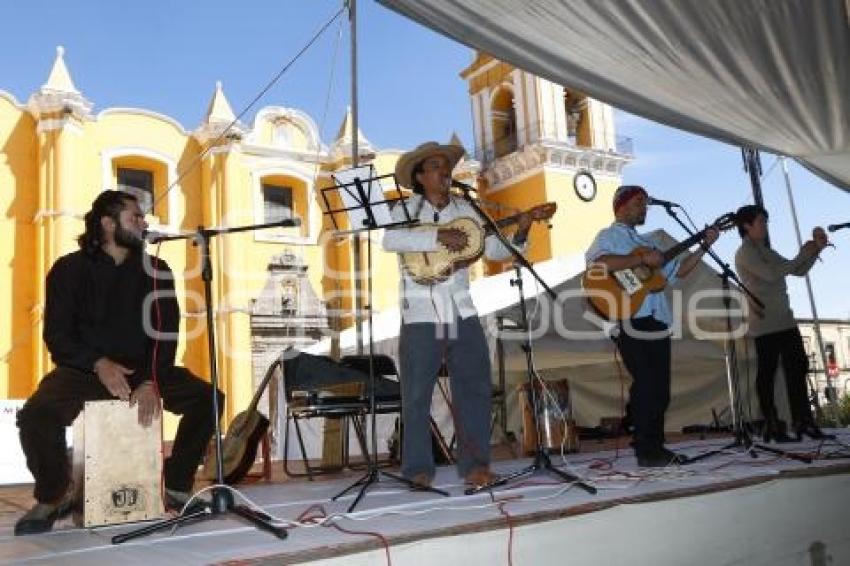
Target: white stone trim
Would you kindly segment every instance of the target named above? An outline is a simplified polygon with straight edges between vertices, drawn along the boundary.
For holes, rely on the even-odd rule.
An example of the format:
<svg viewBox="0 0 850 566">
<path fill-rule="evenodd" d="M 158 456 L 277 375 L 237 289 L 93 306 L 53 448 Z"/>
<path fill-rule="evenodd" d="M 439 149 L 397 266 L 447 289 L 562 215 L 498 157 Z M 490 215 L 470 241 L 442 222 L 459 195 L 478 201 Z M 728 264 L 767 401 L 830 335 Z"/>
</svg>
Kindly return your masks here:
<svg viewBox="0 0 850 566">
<path fill-rule="evenodd" d="M 528 72 L 525 76 L 525 99 L 528 106 L 528 113 L 530 122 L 528 143 L 536 143 L 540 138 L 540 131 L 541 119 L 538 107 L 538 92 L 537 85 L 538 78 Z"/>
<path fill-rule="evenodd" d="M 176 119 L 164 114 L 149 110 L 140 108 L 128 107 L 115 107 L 105 109 L 98 113 L 95 119 L 99 120 L 105 116 L 126 114 L 135 115 L 151 118 L 167 123 L 176 129 L 181 135 L 189 136 L 190 132 L 185 129 L 183 125 L 179 123 Z"/>
<path fill-rule="evenodd" d="M 601 150 L 616 150 L 616 132 L 613 117 L 613 111 L 609 105 L 592 98 L 587 98 L 588 110 L 588 115 L 591 121 L 591 141 L 594 148 Z"/>
<path fill-rule="evenodd" d="M 540 88 L 539 102 L 540 102 L 539 118 L 542 128 L 540 139 L 551 141 L 568 142 L 566 120 L 563 99 L 563 87 L 545 79 L 538 79 Z"/>
<path fill-rule="evenodd" d="M 261 145 L 252 142 L 248 143 L 242 143 L 242 153 L 246 155 L 250 155 L 258 157 L 264 157 L 285 159 L 313 164 L 322 164 L 327 163 L 329 159 L 324 147 L 320 152 L 314 151 L 301 151 L 283 148 L 276 146 Z"/>
<path fill-rule="evenodd" d="M 50 132 L 48 131 L 62 130 L 66 129 L 77 135 L 83 135 L 83 129 L 78 125 L 74 119 L 67 117 L 67 118 L 39 120 L 36 129 L 37 133 Z"/>
<path fill-rule="evenodd" d="M 468 75 L 467 74 L 466 80 L 469 81 L 473 79 L 482 73 L 485 72 L 503 62 L 498 59 L 494 58 L 488 62 L 483 65 L 479 68 Z"/>
<path fill-rule="evenodd" d="M 540 164 L 516 176 L 511 177 L 487 188 L 486 195 L 491 195 L 500 192 L 544 171 L 545 170 L 544 165 Z"/>
<path fill-rule="evenodd" d="M 538 77 L 538 111 L 540 126 L 540 140 L 551 140 L 556 136 L 552 130 L 551 132 L 552 124 L 547 118 L 552 114 L 551 103 L 551 98 L 548 93 L 550 82 L 544 79 Z"/>
<path fill-rule="evenodd" d="M 3 98 L 7 100 L 13 105 L 20 110 L 25 111 L 27 110 L 27 106 L 24 104 L 18 101 L 16 97 L 11 93 L 7 91 L 0 89 L 0 98 Z"/>
<path fill-rule="evenodd" d="M 481 104 L 480 97 L 476 94 L 470 97 L 474 139 L 473 146 L 476 148 L 484 148 L 482 124 L 480 123 L 481 117 Z"/>
<path fill-rule="evenodd" d="M 577 170 L 589 170 L 599 178 L 605 177 L 620 178 L 625 165 L 632 161 L 630 157 L 615 153 L 587 148 L 580 148 L 567 143 L 552 142 L 531 144 L 518 151 L 495 160 L 483 173 L 489 184 L 488 194 L 498 192 L 523 180 L 541 168 L 549 170 L 558 170 L 574 174 Z"/>
<path fill-rule="evenodd" d="M 298 109 L 279 106 L 268 106 L 259 110 L 255 117 L 252 131 L 246 136 L 246 140 L 257 146 L 265 145 L 258 142 L 255 138 L 255 133 L 258 129 L 257 127 L 260 121 L 266 121 L 272 123 L 279 118 L 285 118 L 296 124 L 304 125 L 304 130 L 310 142 L 309 148 L 314 152 L 327 152 L 321 141 L 319 128 L 314 119 L 305 112 Z"/>
<path fill-rule="evenodd" d="M 178 214 L 178 197 L 181 190 L 180 184 L 173 186 L 177 178 L 177 162 L 172 157 L 149 148 L 137 146 L 119 146 L 105 149 L 101 151 L 102 179 L 101 192 L 115 187 L 112 172 L 112 161 L 118 158 L 136 156 L 166 164 L 167 174 L 166 182 L 168 213 L 168 222 L 164 224 L 151 223 L 151 227 L 164 231 L 172 232 L 177 230 L 179 226 L 177 219 Z"/>
<path fill-rule="evenodd" d="M 484 110 L 484 143 L 482 146 L 482 150 L 486 152 L 489 147 L 493 145 L 492 116 L 491 108 L 489 103 L 490 97 L 490 88 L 488 87 L 479 92 Z"/>
<path fill-rule="evenodd" d="M 563 86 L 552 82 L 553 112 L 554 110 L 553 119 L 556 130 L 556 140 L 563 142 L 569 142 L 566 111 L 565 104 L 565 90 Z"/>
<path fill-rule="evenodd" d="M 91 119 L 91 110 L 94 104 L 79 93 L 58 92 L 43 88 L 31 95 L 27 103 L 27 107 L 30 113 L 38 120 L 44 114 L 59 112 L 76 114 L 80 120 Z"/>
<path fill-rule="evenodd" d="M 316 245 L 318 241 L 318 235 L 321 223 L 319 216 L 320 212 L 314 196 L 315 186 L 315 177 L 290 165 L 265 166 L 250 171 L 254 221 L 257 225 L 264 223 L 264 205 L 262 191 L 262 179 L 271 176 L 288 176 L 302 181 L 305 185 L 305 197 L 307 201 L 307 231 L 307 236 L 294 236 L 286 234 L 275 234 L 269 230 L 254 231 L 254 240 L 258 242 L 310 245 Z"/>
<path fill-rule="evenodd" d="M 516 121 L 517 146 L 522 148 L 528 141 L 528 133 L 526 130 L 526 120 L 525 95 L 523 87 L 523 70 L 515 68 L 512 73 L 513 99 L 513 104 Z"/>
</svg>

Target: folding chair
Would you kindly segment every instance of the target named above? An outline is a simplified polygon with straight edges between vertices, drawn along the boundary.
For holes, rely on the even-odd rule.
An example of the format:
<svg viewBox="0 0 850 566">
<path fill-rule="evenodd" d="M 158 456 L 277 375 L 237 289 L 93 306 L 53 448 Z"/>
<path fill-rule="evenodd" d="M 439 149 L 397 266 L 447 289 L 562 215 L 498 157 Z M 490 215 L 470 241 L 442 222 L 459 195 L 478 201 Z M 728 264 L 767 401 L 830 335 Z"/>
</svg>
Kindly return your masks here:
<svg viewBox="0 0 850 566">
<path fill-rule="evenodd" d="M 335 385 L 324 385 L 316 387 L 295 383 L 292 375 L 287 375 L 285 361 L 283 367 L 283 388 L 286 408 L 285 417 L 283 468 L 287 476 L 294 477 L 307 477 L 311 480 L 317 475 L 336 472 L 336 468 L 324 468 L 310 465 L 300 423 L 304 420 L 319 418 L 342 418 L 343 444 L 343 466 L 348 464 L 348 421 L 353 423 L 357 440 L 364 458 L 368 458 L 368 451 L 361 419 L 355 418 L 364 416 L 368 409 L 368 404 L 361 395 L 351 395 L 334 393 Z M 305 472 L 295 472 L 289 468 L 290 423 L 293 423 Z"/>
</svg>

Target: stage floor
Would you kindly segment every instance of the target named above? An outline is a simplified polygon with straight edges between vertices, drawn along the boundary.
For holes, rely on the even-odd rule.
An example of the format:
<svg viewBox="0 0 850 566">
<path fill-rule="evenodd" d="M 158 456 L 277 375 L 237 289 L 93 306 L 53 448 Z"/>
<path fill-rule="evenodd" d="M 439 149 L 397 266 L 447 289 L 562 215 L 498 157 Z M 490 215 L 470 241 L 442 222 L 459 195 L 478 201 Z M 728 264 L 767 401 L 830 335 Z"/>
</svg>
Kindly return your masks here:
<svg viewBox="0 0 850 566">
<path fill-rule="evenodd" d="M 809 481 L 832 477 L 850 478 L 850 430 L 839 430 L 839 442 L 811 442 L 773 446 L 816 457 L 812 465 L 760 451 L 758 459 L 737 450 L 730 450 L 690 465 L 655 469 L 639 469 L 629 448 L 556 456 L 553 463 L 599 488 L 594 496 L 545 472 L 514 482 L 490 492 L 467 496 L 454 468 L 440 468 L 434 485 L 451 493 L 448 498 L 426 492 L 411 492 L 386 477 L 372 487 L 353 513 L 345 513 L 357 490 L 334 502 L 329 499 L 361 476 L 356 470 L 310 482 L 305 479 L 240 484 L 238 499 L 292 525 L 285 541 L 260 531 L 231 514 L 184 526 L 174 533 L 162 532 L 119 545 L 109 543 L 112 536 L 132 530 L 139 524 L 87 529 L 75 528 L 69 518 L 58 523 L 50 534 L 16 537 L 11 533 L 15 521 L 31 505 L 30 486 L 0 487 L 0 563 L 123 564 L 201 564 L 235 562 L 287 564 L 310 563 L 334 564 L 348 556 L 346 564 L 413 564 L 412 554 L 401 549 L 419 545 L 428 556 L 438 556 L 428 545 L 451 539 L 457 544 L 469 537 L 466 552 L 455 561 L 440 559 L 441 566 L 456 563 L 466 564 L 509 563 L 509 555 L 520 565 L 534 562 L 516 560 L 521 549 L 512 547 L 514 534 L 524 529 L 528 538 L 533 538 L 533 526 L 560 520 L 579 521 L 603 516 L 600 512 L 626 505 L 641 505 L 738 490 L 786 479 Z M 670 447 L 691 456 L 726 445 L 730 438 L 720 437 L 702 440 L 681 440 Z M 477 559 L 473 538 L 486 533 L 496 535 L 502 560 Z M 531 463 L 526 458 L 496 461 L 493 468 L 504 475 Z"/>
</svg>

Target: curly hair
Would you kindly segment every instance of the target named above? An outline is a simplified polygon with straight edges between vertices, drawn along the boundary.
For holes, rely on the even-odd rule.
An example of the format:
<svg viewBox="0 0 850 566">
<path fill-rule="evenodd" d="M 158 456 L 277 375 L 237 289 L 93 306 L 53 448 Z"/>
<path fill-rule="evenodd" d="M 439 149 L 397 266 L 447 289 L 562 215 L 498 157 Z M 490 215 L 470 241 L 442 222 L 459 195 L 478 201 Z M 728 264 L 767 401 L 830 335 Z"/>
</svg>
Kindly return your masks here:
<svg viewBox="0 0 850 566">
<path fill-rule="evenodd" d="M 88 253 L 94 253 L 104 242 L 103 228 L 100 221 L 104 217 L 109 217 L 119 224 L 119 215 L 125 208 L 127 202 L 139 200 L 133 195 L 126 192 L 115 190 L 108 190 L 101 193 L 94 201 L 90 210 L 84 215 L 85 232 L 77 237 L 78 246 Z"/>
<path fill-rule="evenodd" d="M 766 209 L 758 205 L 745 205 L 738 209 L 735 214 L 735 220 L 739 234 L 743 240 L 747 233 L 744 225 L 752 224 L 759 215 L 764 215 L 765 219 L 769 218 L 769 215 Z"/>
</svg>

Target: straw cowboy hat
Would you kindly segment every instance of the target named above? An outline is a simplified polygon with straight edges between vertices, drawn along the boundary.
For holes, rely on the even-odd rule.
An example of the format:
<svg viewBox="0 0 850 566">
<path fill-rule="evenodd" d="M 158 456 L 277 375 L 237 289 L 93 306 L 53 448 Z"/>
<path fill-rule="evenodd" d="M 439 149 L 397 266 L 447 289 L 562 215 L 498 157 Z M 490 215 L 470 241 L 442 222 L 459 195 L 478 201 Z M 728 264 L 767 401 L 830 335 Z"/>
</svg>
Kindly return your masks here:
<svg viewBox="0 0 850 566">
<path fill-rule="evenodd" d="M 436 155 L 442 155 L 446 157 L 449 163 L 451 169 L 453 169 L 463 156 L 465 152 L 461 146 L 450 144 L 444 145 L 431 141 L 422 144 L 401 156 L 398 161 L 395 168 L 395 174 L 397 182 L 402 186 L 413 189 L 413 171 L 417 165 L 427 158 Z"/>
</svg>

